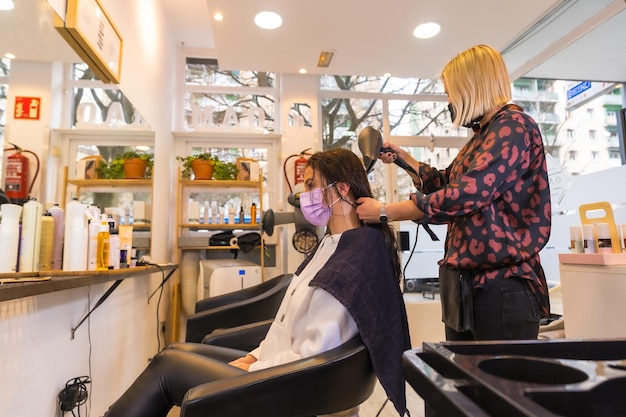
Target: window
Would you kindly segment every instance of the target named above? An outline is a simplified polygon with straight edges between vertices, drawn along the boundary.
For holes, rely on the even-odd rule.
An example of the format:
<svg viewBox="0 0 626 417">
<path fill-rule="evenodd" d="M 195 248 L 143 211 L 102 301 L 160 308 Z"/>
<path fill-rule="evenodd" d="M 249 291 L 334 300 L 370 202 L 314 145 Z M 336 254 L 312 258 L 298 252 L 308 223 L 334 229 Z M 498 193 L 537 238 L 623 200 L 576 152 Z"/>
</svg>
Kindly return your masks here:
<svg viewBox="0 0 626 417">
<path fill-rule="evenodd" d="M 570 129 L 567 129 L 567 137 L 568 141 L 573 141 L 574 139 L 574 130 Z"/>
<path fill-rule="evenodd" d="M 594 130 L 589 130 L 589 140 L 591 141 L 595 141 L 596 139 L 596 131 Z"/>
<path fill-rule="evenodd" d="M 595 161 L 598 159 L 599 152 L 597 151 L 591 151 L 591 158 L 594 162 Z"/>
<path fill-rule="evenodd" d="M 320 82 L 323 131 L 323 149 L 346 147 L 360 155 L 357 139 L 358 133 L 366 126 L 371 126 L 381 131 L 384 141 L 390 141 L 403 147 L 418 160 L 431 163 L 433 166 L 444 167 L 448 165 L 468 139 L 468 129 L 455 127 L 451 123 L 447 106 L 447 99 L 440 81 L 421 79 L 402 79 L 391 77 L 322 76 Z M 377 163 L 369 176 L 373 192 L 376 198 L 386 202 L 406 199 L 415 188 L 411 179 L 404 170 L 396 166 Z"/>
<path fill-rule="evenodd" d="M 592 108 L 587 108 L 586 111 L 587 117 L 588 119 L 592 119 L 594 114 L 594 109 Z"/>
<path fill-rule="evenodd" d="M 571 161 L 575 161 L 577 156 L 577 151 L 570 151 L 568 152 L 569 156 L 569 160 Z"/>
<path fill-rule="evenodd" d="M 276 98 L 279 94 L 275 73 L 250 71 L 224 71 L 219 69 L 217 60 L 213 59 L 188 57 L 186 61 L 184 79 L 183 112 L 180 123 L 182 130 L 190 131 L 205 131 L 217 128 L 231 128 L 236 131 L 262 133 L 274 132 L 280 124 L 277 119 Z"/>
<path fill-rule="evenodd" d="M 4 57 L 0 59 L 0 140 L 4 141 L 4 130 L 6 122 L 7 103 L 8 91 L 8 80 L 10 69 L 11 60 Z M 2 165 L 2 161 L 0 161 L 0 168 Z"/>
</svg>

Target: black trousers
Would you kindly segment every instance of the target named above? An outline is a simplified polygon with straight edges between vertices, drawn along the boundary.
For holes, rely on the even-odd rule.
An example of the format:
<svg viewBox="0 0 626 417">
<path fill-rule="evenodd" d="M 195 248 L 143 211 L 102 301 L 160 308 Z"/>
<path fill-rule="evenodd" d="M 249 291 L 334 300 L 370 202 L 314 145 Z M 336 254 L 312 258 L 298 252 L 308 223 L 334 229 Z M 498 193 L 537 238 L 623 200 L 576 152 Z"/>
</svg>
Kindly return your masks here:
<svg viewBox="0 0 626 417">
<path fill-rule="evenodd" d="M 497 340 L 510 340 L 537 339 L 541 314 L 540 308 L 535 296 L 531 291 L 527 279 L 513 277 L 504 279 L 492 284 L 486 289 L 479 289 L 474 292 L 473 306 L 474 328 L 473 332 L 458 332 L 447 326 L 445 327 L 446 341 Z"/>
<path fill-rule="evenodd" d="M 185 394 L 189 389 L 202 384 L 237 375 L 247 372 L 241 369 L 228 365 L 230 361 L 246 355 L 244 351 L 194 343 L 176 343 L 165 349 L 155 356 L 146 368 L 126 391 L 110 408 L 104 416 L 109 417 L 166 417 L 170 409 L 176 405 L 180 405 Z M 218 409 L 215 415 L 220 415 Z"/>
</svg>

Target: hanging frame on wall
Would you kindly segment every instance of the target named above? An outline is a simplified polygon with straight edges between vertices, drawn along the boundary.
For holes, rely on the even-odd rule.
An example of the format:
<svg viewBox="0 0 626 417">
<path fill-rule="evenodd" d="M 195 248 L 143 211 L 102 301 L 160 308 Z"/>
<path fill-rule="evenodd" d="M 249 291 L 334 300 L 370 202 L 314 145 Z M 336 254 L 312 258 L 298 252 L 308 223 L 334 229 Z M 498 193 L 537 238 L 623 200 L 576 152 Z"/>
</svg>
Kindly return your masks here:
<svg viewBox="0 0 626 417">
<path fill-rule="evenodd" d="M 55 13 L 54 18 L 54 26 L 57 30 L 74 50 L 85 62 L 102 82 L 119 84 L 121 77 L 121 66 L 123 41 L 121 36 L 107 13 L 102 6 L 99 0 L 68 0 L 66 15 L 64 20 Z"/>
</svg>

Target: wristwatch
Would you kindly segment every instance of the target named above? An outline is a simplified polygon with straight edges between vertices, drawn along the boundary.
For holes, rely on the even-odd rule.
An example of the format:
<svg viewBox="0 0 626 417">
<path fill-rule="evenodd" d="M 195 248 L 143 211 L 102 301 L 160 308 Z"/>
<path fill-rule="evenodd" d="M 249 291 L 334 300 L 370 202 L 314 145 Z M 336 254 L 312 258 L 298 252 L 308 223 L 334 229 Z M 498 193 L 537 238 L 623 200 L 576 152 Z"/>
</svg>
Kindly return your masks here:
<svg viewBox="0 0 626 417">
<path fill-rule="evenodd" d="M 385 206 L 384 204 L 380 206 L 379 219 L 379 220 L 381 223 L 385 223 L 388 221 L 388 217 L 386 213 Z"/>
</svg>

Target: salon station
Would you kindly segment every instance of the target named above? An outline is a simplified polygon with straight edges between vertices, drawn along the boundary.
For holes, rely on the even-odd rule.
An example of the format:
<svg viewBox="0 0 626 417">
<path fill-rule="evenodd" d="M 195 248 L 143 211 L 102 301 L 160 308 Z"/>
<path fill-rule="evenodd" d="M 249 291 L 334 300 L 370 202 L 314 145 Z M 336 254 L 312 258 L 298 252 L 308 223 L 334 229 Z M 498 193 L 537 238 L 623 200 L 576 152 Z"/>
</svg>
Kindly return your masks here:
<svg viewBox="0 0 626 417">
<path fill-rule="evenodd" d="M 3 146 L 0 168 L 0 415 L 18 417 L 75 415 L 101 417 L 158 353 L 175 342 L 229 344 L 227 329 L 273 319 L 297 268 L 321 241 L 326 230 L 310 222 L 299 206 L 308 159 L 317 152 L 337 148 L 351 149 L 363 163 L 374 198 L 386 204 L 407 200 L 416 188 L 401 160 L 383 164 L 378 153 L 387 141 L 406 149 L 417 160 L 444 170 L 473 135 L 470 129 L 452 124 L 440 71 L 457 53 L 477 44 L 491 45 L 504 56 L 511 80 L 512 100 L 536 121 L 543 138 L 550 187 L 552 231 L 540 255 L 549 289 L 550 317 L 542 319 L 538 340 L 446 342 L 438 280 L 447 227 L 435 224 L 425 228 L 412 221 L 390 221 L 397 236 L 402 270 L 401 287 L 412 347 L 403 354 L 407 416 L 626 416 L 626 302 L 626 93 L 626 60 L 617 41 L 626 38 L 626 2 L 619 0 L 528 0 L 523 5 L 489 0 L 447 2 L 391 0 L 384 5 L 358 0 L 303 2 L 280 0 L 0 0 L 0 136 Z M 372 369 L 367 350 L 361 343 L 277 367 L 275 373 L 252 372 L 224 387 L 201 386 L 186 395 L 183 406 L 173 408 L 168 416 L 306 416 L 338 413 L 360 403 L 360 417 L 398 416 Z M 349 398 L 336 398 L 340 388 Z"/>
</svg>

